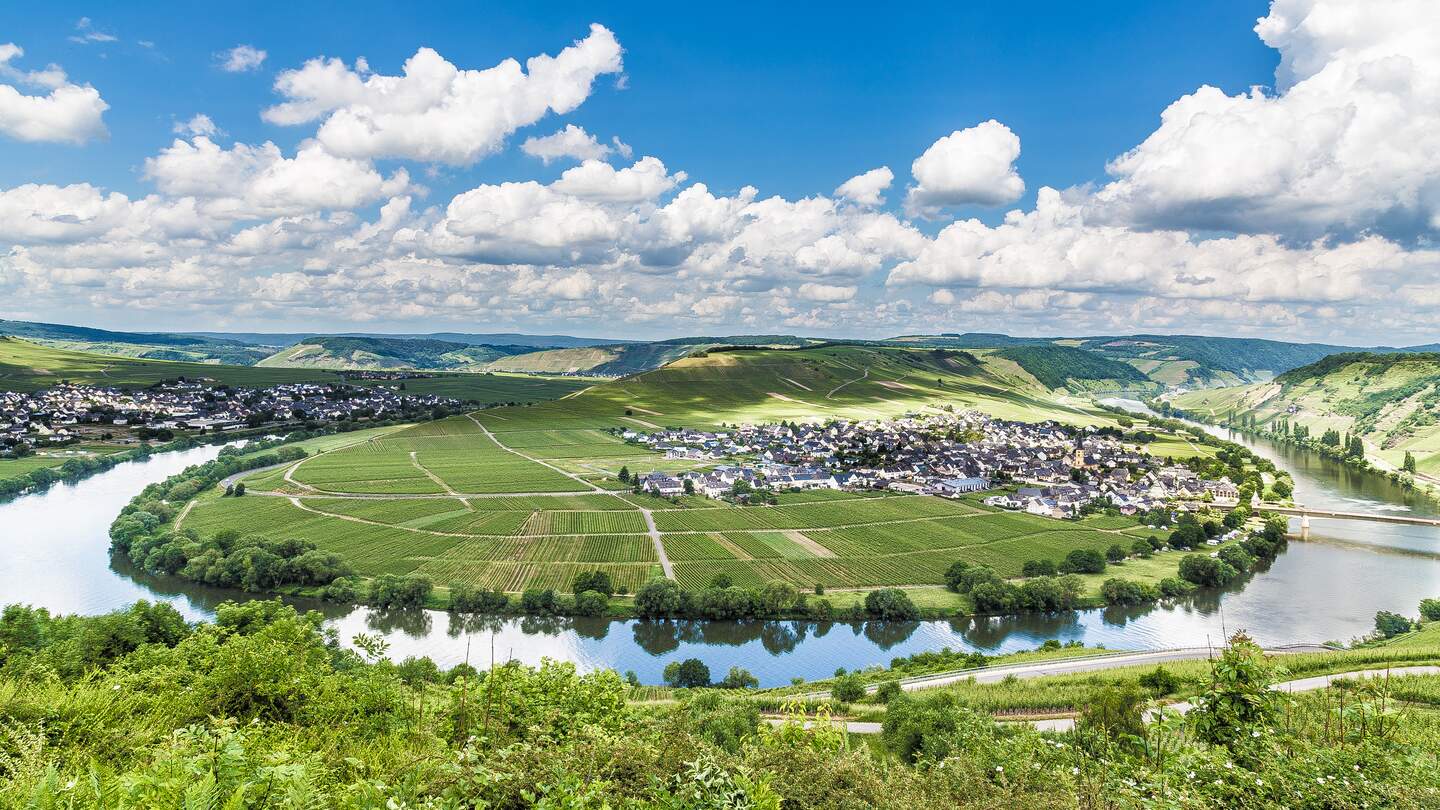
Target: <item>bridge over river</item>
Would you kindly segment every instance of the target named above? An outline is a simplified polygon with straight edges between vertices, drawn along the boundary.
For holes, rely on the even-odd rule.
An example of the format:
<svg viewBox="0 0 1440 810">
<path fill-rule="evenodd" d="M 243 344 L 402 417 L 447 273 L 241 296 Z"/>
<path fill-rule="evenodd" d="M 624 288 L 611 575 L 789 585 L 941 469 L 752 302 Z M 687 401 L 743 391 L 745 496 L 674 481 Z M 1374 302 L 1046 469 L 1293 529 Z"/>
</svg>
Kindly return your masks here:
<svg viewBox="0 0 1440 810">
<path fill-rule="evenodd" d="M 1301 517 L 1301 538 L 1307 537 L 1310 526 L 1310 518 L 1327 518 L 1376 522 L 1384 523 L 1440 527 L 1440 518 L 1419 516 L 1406 514 L 1389 514 L 1370 512 L 1355 512 L 1313 508 L 1302 505 L 1282 505 L 1262 502 L 1255 509 L 1281 514 Z"/>
</svg>

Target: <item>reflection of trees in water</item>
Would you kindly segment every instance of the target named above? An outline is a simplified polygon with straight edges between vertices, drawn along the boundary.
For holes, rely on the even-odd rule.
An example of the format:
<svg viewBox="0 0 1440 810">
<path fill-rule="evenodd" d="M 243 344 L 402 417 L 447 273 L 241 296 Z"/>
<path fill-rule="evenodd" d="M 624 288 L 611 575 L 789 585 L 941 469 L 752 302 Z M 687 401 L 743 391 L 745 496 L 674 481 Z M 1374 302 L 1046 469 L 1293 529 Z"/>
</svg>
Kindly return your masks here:
<svg viewBox="0 0 1440 810">
<path fill-rule="evenodd" d="M 1013 616 L 992 616 L 958 617 L 950 620 L 951 629 L 976 648 L 983 650 L 992 650 L 999 647 L 1012 635 L 1018 635 L 1037 644 L 1051 638 L 1062 639 L 1066 636 L 1080 637 L 1077 621 L 1078 614 L 1073 611 L 1050 614 L 1025 614 Z"/>
<path fill-rule="evenodd" d="M 567 617 L 555 616 L 525 616 L 520 619 L 519 627 L 522 633 L 529 634 L 542 634 L 548 636 L 555 636 L 570 629 L 570 621 Z"/>
<path fill-rule="evenodd" d="M 650 655 L 660 655 L 676 650 L 682 643 L 710 646 L 742 646 L 758 640 L 763 648 L 773 656 L 793 652 L 808 636 L 815 625 L 803 622 L 773 621 L 665 621 L 637 621 L 632 625 L 635 643 Z M 822 625 L 827 633 L 831 623 Z"/>
<path fill-rule="evenodd" d="M 465 634 L 497 634 L 502 631 L 509 620 L 505 617 L 501 616 L 478 614 L 463 614 L 451 612 L 447 613 L 448 619 L 446 632 L 448 637 L 455 638 Z"/>
<path fill-rule="evenodd" d="M 796 622 L 788 622 L 768 621 L 761 623 L 760 634 L 761 643 L 765 650 L 772 655 L 779 655 L 791 652 L 808 636 L 808 628 L 804 623 Z"/>
<path fill-rule="evenodd" d="M 908 639 L 921 626 L 918 621 L 901 622 L 891 621 L 887 622 L 871 621 L 864 624 L 863 633 L 866 638 L 883 650 L 888 650 L 892 647 Z"/>
<path fill-rule="evenodd" d="M 668 621 L 640 620 L 631 627 L 636 645 L 652 656 L 658 656 L 678 649 L 680 643 L 674 622 Z"/>
<path fill-rule="evenodd" d="M 1107 624 L 1123 627 L 1133 620 L 1148 614 L 1153 609 L 1153 605 L 1135 605 L 1123 606 L 1115 605 L 1104 608 L 1101 613 L 1103 621 Z"/>
<path fill-rule="evenodd" d="M 576 617 L 571 620 L 571 627 L 578 636 L 594 640 L 602 640 L 607 636 L 613 623 L 610 619 L 590 617 Z"/>
<path fill-rule="evenodd" d="M 109 569 L 117 575 L 141 587 L 158 599 L 170 599 L 182 597 L 198 610 L 211 615 L 224 602 L 245 602 L 259 600 L 278 599 L 302 612 L 318 611 L 328 620 L 341 619 L 353 612 L 359 606 L 327 602 L 318 599 L 261 593 L 251 593 L 240 590 L 203 585 L 176 575 L 155 575 L 137 567 L 123 554 L 109 554 Z"/>
<path fill-rule="evenodd" d="M 429 635 L 432 630 L 433 620 L 431 611 L 414 608 L 385 610 L 371 609 L 366 617 L 366 626 L 375 631 L 387 633 L 399 631 L 416 638 Z"/>
</svg>

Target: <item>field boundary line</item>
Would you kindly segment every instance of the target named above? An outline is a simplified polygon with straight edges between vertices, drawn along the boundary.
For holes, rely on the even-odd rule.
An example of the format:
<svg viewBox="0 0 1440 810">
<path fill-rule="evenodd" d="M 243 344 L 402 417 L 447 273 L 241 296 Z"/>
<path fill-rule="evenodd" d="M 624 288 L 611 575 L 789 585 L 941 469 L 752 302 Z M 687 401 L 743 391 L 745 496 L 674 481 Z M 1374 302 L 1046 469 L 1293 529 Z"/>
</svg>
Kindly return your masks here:
<svg viewBox="0 0 1440 810">
<path fill-rule="evenodd" d="M 460 495 L 448 483 L 421 464 L 418 459 L 417 451 L 411 450 L 408 455 L 413 466 L 442 488 L 447 495 L 454 496 Z"/>
<path fill-rule="evenodd" d="M 466 417 L 479 427 L 483 434 L 497 446 L 506 451 L 531 462 L 550 469 L 567 477 L 588 488 L 588 492 L 595 493 L 609 494 L 607 490 L 603 489 L 573 473 L 568 472 L 554 465 L 528 455 L 518 450 L 509 447 L 504 444 L 472 413 L 467 413 Z"/>
</svg>

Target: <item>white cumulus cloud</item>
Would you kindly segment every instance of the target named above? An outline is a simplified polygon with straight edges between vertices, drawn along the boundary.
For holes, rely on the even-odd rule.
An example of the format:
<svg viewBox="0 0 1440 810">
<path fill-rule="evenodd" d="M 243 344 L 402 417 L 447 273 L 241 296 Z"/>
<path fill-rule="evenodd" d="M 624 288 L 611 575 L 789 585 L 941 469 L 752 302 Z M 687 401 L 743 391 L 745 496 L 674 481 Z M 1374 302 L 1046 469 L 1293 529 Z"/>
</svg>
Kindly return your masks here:
<svg viewBox="0 0 1440 810">
<path fill-rule="evenodd" d="M 851 178 L 834 190 L 836 195 L 862 205 L 880 205 L 884 203 L 883 192 L 893 183 L 894 175 L 888 166 L 882 166 Z"/>
<path fill-rule="evenodd" d="M 932 216 L 942 207 L 970 204 L 993 206 L 1014 202 L 1024 192 L 1024 182 L 1014 168 L 1014 161 L 1020 156 L 1020 140 L 1007 126 L 993 119 L 963 130 L 958 130 L 938 140 L 913 162 L 911 168 L 916 184 L 910 188 L 907 197 L 907 209 L 913 214 Z"/>
<path fill-rule="evenodd" d="M 288 100 L 264 110 L 263 117 L 273 124 L 294 125 L 322 119 L 316 138 L 332 154 L 354 158 L 393 157 L 466 166 L 499 149 L 508 135 L 553 113 L 570 113 L 589 96 L 596 76 L 621 71 L 621 47 L 609 29 L 593 24 L 588 35 L 554 56 L 540 55 L 528 59 L 524 68 L 512 58 L 484 70 L 461 70 L 430 48 L 421 48 L 404 63 L 402 76 L 370 74 L 348 68 L 338 59 L 313 59 L 297 70 L 283 71 L 277 78 L 274 89 Z"/>
<path fill-rule="evenodd" d="M 0 77 L 50 91 L 43 95 L 29 95 L 9 84 L 0 84 L 0 132 L 18 140 L 33 142 L 54 142 L 80 144 L 107 133 L 101 116 L 110 107 L 93 86 L 72 84 L 63 70 L 53 64 L 41 71 L 20 71 L 10 63 L 24 55 L 23 49 L 12 43 L 0 44 Z"/>
<path fill-rule="evenodd" d="M 569 124 L 565 128 L 550 135 L 528 138 L 521 144 L 521 150 L 528 155 L 541 159 L 546 165 L 558 159 L 569 159 L 582 161 L 603 159 L 614 151 L 611 146 L 599 142 L 596 137 L 577 125 Z"/>
<path fill-rule="evenodd" d="M 1107 166 L 1115 180 L 1095 194 L 1098 213 L 1110 220 L 1143 226 L 1215 229 L 1252 233 L 1278 232 L 1298 239 L 1338 231 L 1354 235 L 1370 228 L 1404 237 L 1440 229 L 1440 66 L 1440 17 L 1433 0 L 1387 0 L 1378 3 L 1349 0 L 1276 0 L 1255 29 L 1263 41 L 1281 53 L 1274 91 L 1258 88 L 1234 96 L 1207 85 L 1175 101 L 1161 115 L 1160 127 L 1140 144 Z"/>
</svg>

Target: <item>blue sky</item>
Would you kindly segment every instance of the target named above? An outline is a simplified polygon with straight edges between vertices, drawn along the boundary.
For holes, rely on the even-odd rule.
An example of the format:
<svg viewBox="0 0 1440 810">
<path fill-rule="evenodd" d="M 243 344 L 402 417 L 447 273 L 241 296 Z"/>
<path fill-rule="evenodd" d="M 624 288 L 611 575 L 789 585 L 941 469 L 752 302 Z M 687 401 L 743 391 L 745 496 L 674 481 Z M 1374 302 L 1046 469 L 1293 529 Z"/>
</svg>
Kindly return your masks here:
<svg viewBox="0 0 1440 810">
<path fill-rule="evenodd" d="M 923 4 L 879 14 L 874 4 L 837 4 L 818 10 L 757 3 L 676 10 L 675 4 L 513 3 L 427 3 L 423 14 L 410 14 L 411 3 L 360 3 L 338 11 L 315 4 L 271 4 L 228 14 L 203 14 L 171 4 L 108 8 L 72 3 L 49 4 L 43 14 L 12 5 L 5 17 L 6 36 L 23 43 L 30 62 L 58 62 L 76 79 L 94 83 L 108 102 L 109 141 L 85 147 L 0 141 L 0 184 L 89 182 L 136 194 L 149 190 L 138 174 L 141 162 L 170 140 L 173 122 L 203 111 L 234 139 L 292 146 L 311 133 L 261 122 L 258 111 L 276 100 L 269 85 L 275 70 L 296 67 L 314 56 L 366 57 L 377 72 L 395 73 L 420 44 L 432 47 L 460 66 L 477 67 L 559 49 L 596 21 L 613 30 L 625 48 L 626 90 L 604 87 L 566 119 L 607 137 L 615 134 L 644 154 L 655 154 L 723 192 L 749 185 L 791 198 L 828 192 L 849 176 L 876 165 L 905 166 L 938 136 L 993 118 L 1006 122 L 1025 142 L 1017 167 L 1031 182 L 1022 206 L 1032 202 L 1037 182 L 1061 187 L 1104 180 L 1103 163 L 1143 139 L 1168 101 L 1206 82 L 1233 93 L 1272 81 L 1276 58 L 1250 31 L 1267 6 L 1262 2 L 1113 2 L 1102 11 L 1077 3 Z M 473 183 L 558 175 L 563 165 L 546 172 L 514 149 L 429 183 L 438 192 L 459 190 Z M 268 53 L 263 71 L 236 75 L 217 70 L 214 55 L 239 43 L 251 43 Z M 83 17 L 117 42 L 81 44 L 69 41 Z M 554 119 L 528 127 L 523 135 L 550 132 Z M 961 212 L 994 219 L 998 212 L 976 208 Z"/>
<path fill-rule="evenodd" d="M 1428 0 L 1276 0 L 1272 2 L 1175 2 L 681 7 L 665 4 L 274 4 L 203 14 L 188 4 L 111 7 L 66 3 L 0 10 L 0 315 L 128 328 L 523 330 L 629 337 L 756 331 L 863 336 L 976 329 L 1025 334 L 1200 332 L 1353 342 L 1430 342 L 1440 297 L 1440 163 L 1440 8 Z M 536 140 L 568 128 L 573 138 L 544 162 Z M 237 46 L 255 57 L 223 68 Z"/>
</svg>

